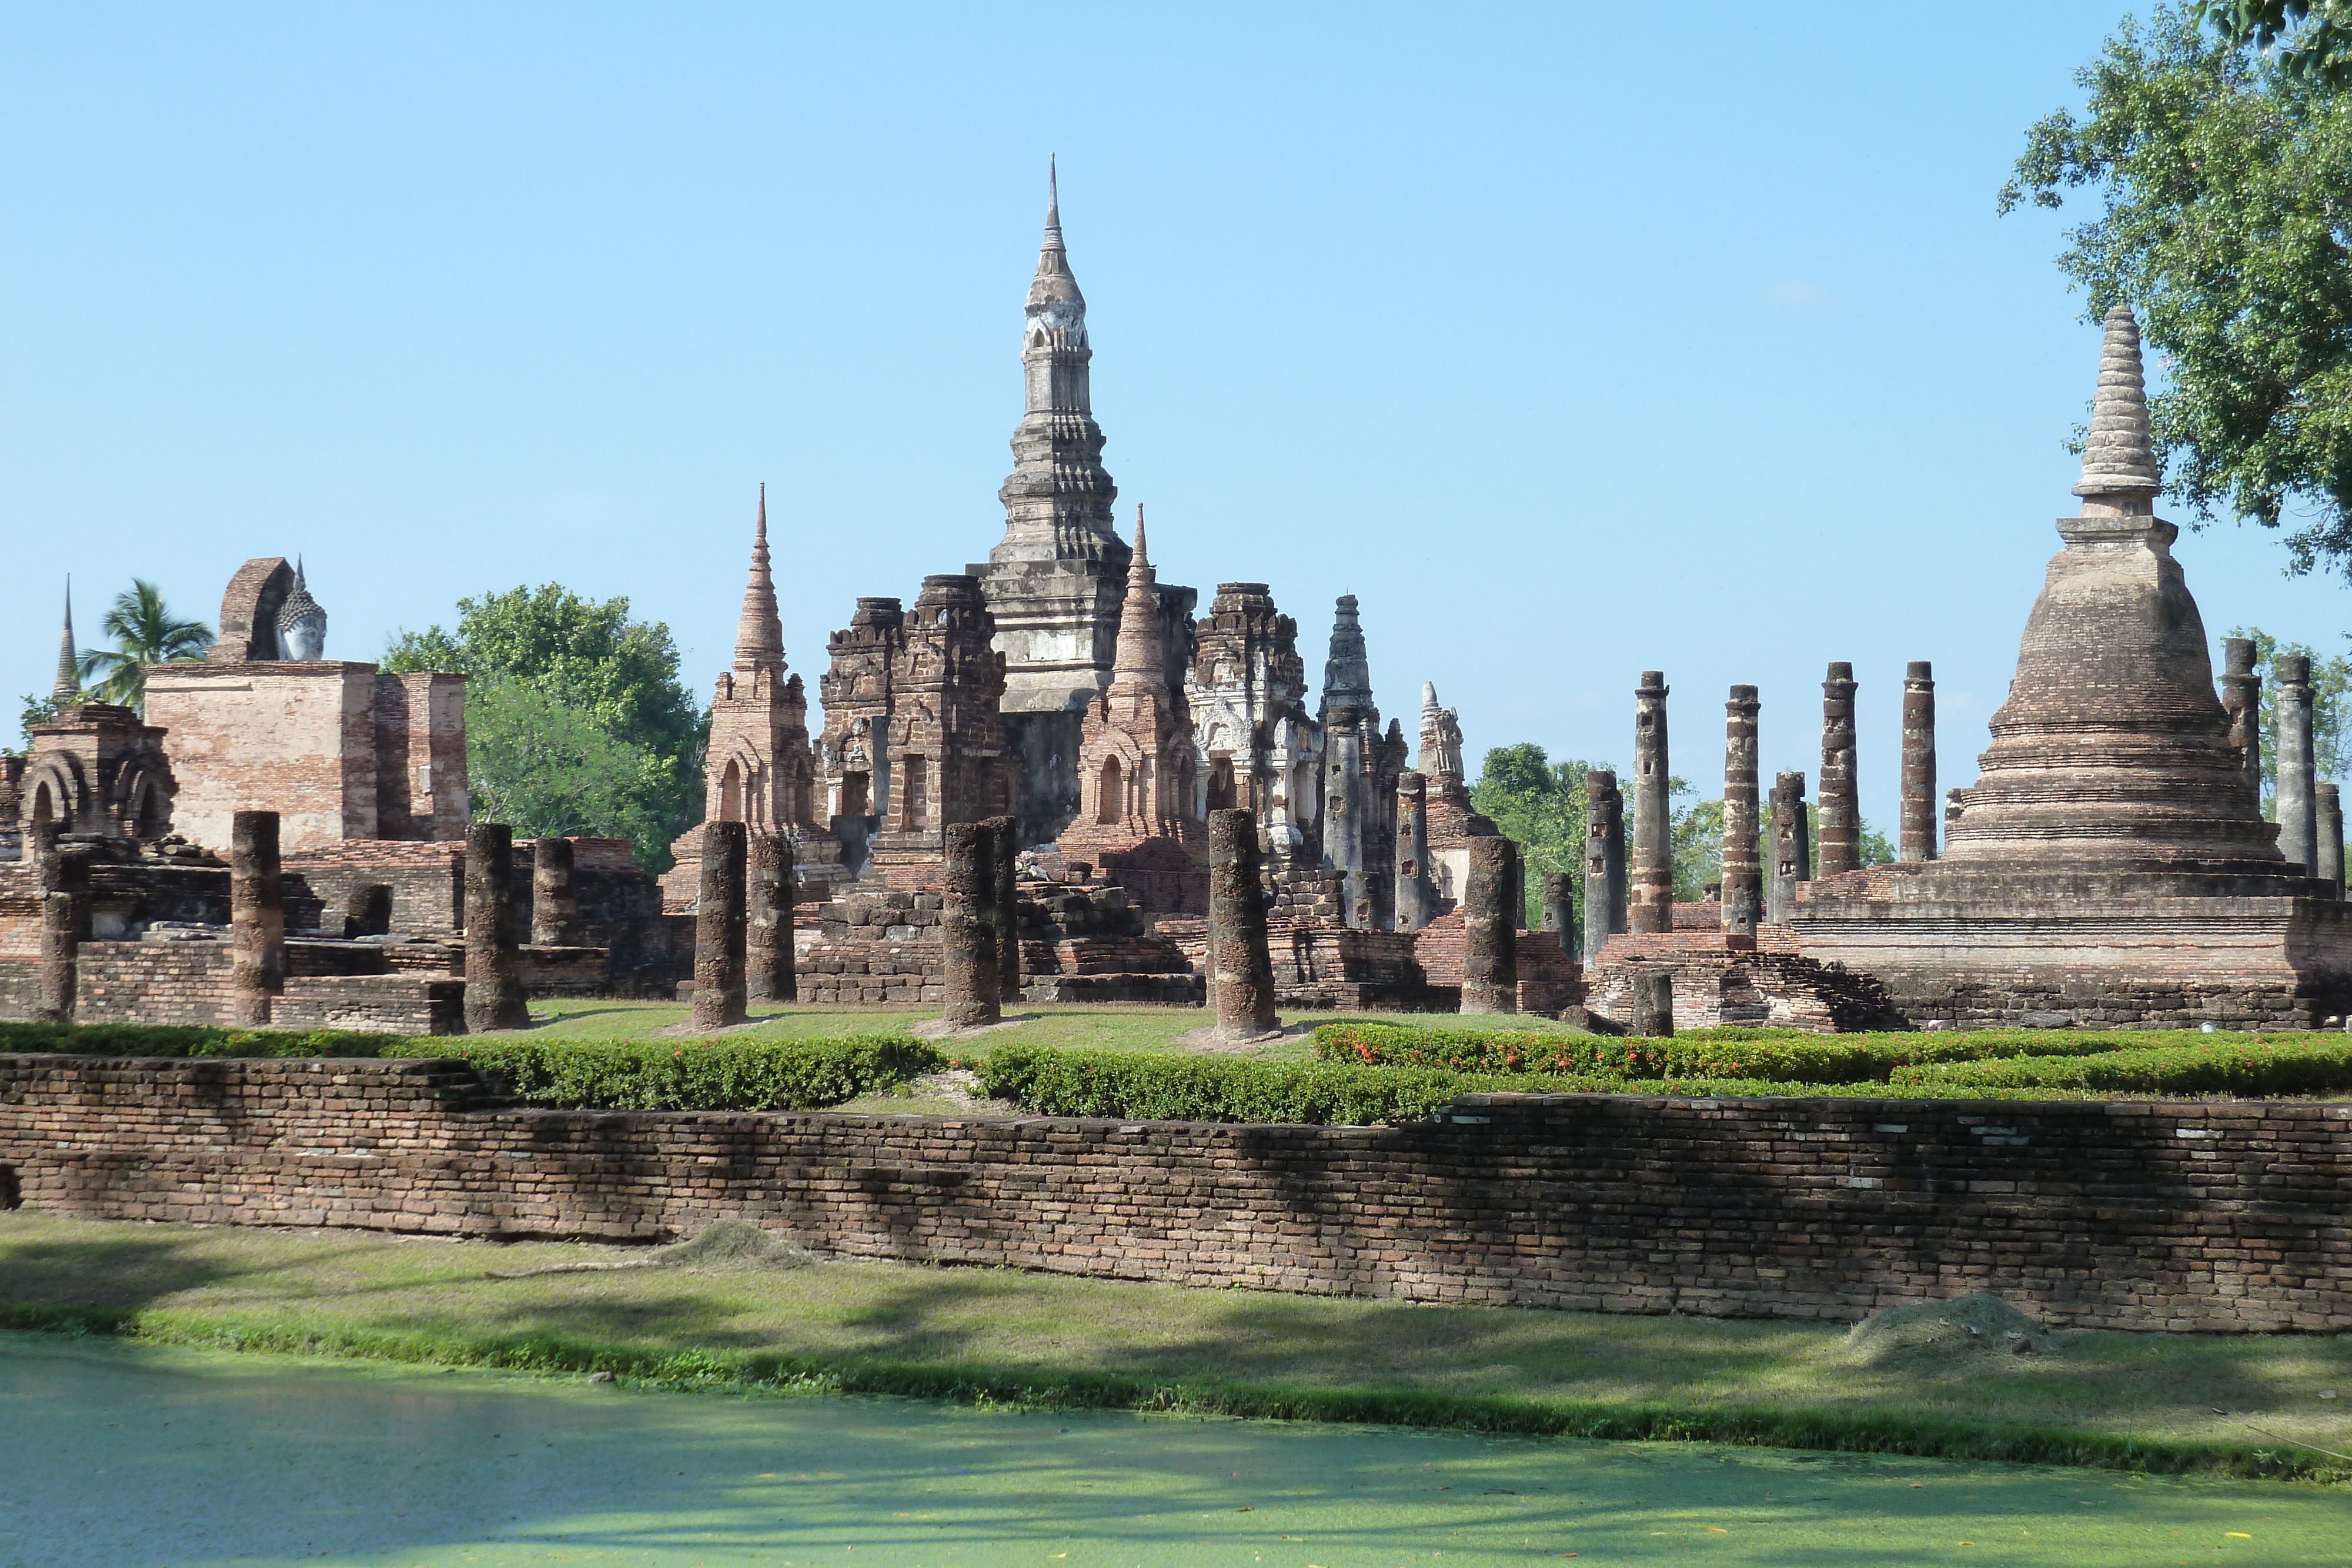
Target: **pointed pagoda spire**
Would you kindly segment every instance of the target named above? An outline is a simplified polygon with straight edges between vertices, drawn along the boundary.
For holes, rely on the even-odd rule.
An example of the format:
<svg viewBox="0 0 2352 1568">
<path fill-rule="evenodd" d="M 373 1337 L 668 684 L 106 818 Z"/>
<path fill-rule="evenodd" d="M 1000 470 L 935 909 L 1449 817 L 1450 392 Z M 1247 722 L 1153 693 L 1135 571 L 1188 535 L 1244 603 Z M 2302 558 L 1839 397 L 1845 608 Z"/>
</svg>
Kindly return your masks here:
<svg viewBox="0 0 2352 1568">
<path fill-rule="evenodd" d="M 1054 304 L 1076 308 L 1075 323 L 1066 319 L 1054 323 L 1074 328 L 1078 344 L 1083 345 L 1085 303 L 1070 267 L 1058 212 L 1057 171 L 1049 153 L 1049 203 L 1039 259 L 1027 302 L 1033 318 L 1043 305 Z"/>
<path fill-rule="evenodd" d="M 2160 469 L 2155 452 L 2145 388 L 2140 341 L 2135 317 L 2127 304 L 2117 303 L 2105 314 L 2101 360 L 2092 419 L 2084 452 L 2082 479 L 2073 489 L 2077 497 L 2152 497 L 2160 489 Z"/>
<path fill-rule="evenodd" d="M 1102 560 L 1116 565 L 1127 548 L 1116 535 L 1113 508 L 1118 488 L 1102 465 L 1103 434 L 1092 416 L 1086 301 L 1070 269 L 1059 220 L 1057 172 L 1049 163 L 1049 202 L 1044 242 L 1026 302 L 1022 352 L 1024 379 L 1024 414 L 1012 439 L 1015 465 L 999 493 L 1007 511 L 1006 534 L 990 556 L 1000 566 L 1017 561 Z M 1106 629 L 1118 579 L 1106 573 L 1097 612 Z"/>
<path fill-rule="evenodd" d="M 1128 588 L 1123 606 L 1114 665 L 1115 686 L 1134 678 L 1164 685 L 1166 677 L 1165 641 L 1162 634 L 1156 574 L 1148 559 L 1142 507 L 1139 503 L 1136 536 L 1128 573 Z"/>
<path fill-rule="evenodd" d="M 1320 704 L 1322 711 L 1343 706 L 1358 708 L 1370 726 L 1378 723 L 1371 687 L 1367 645 L 1359 617 L 1359 602 L 1356 595 L 1347 594 L 1337 598 Z"/>
<path fill-rule="evenodd" d="M 761 485 L 751 570 L 739 625 L 733 668 L 748 675 L 764 668 L 780 673 L 784 663 L 782 630 L 771 567 L 765 505 L 765 482 Z"/>
<path fill-rule="evenodd" d="M 67 582 L 59 656 L 52 695 L 59 699 L 70 699 L 79 692 L 80 685 L 78 671 L 77 651 L 71 618 L 69 574 Z"/>
</svg>

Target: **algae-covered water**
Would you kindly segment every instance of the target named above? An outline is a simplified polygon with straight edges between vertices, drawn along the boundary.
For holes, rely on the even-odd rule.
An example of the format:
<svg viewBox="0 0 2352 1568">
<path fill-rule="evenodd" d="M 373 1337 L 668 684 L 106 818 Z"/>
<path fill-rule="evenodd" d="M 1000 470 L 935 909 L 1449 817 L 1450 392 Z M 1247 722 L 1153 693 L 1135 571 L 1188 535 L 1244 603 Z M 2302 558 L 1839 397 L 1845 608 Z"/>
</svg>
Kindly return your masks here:
<svg viewBox="0 0 2352 1568">
<path fill-rule="evenodd" d="M 2009 1565 L 2326 1564 L 2352 1568 L 2352 1492 L 2278 1484 L 2137 1478 L 2100 1472 L 1677 1445 L 1507 1439 L 1374 1428 L 1071 1413 L 992 1413 L 897 1400 L 659 1394 L 568 1380 L 184 1351 L 9 1333 L 0 1336 L 0 1567 L 322 1563 L 390 1567 L 568 1563 L 655 1568 L 864 1564 L 1126 1568 L 1227 1564 L 1336 1568 L 1553 1563 L 1867 1565 L 1956 1563 Z"/>
</svg>

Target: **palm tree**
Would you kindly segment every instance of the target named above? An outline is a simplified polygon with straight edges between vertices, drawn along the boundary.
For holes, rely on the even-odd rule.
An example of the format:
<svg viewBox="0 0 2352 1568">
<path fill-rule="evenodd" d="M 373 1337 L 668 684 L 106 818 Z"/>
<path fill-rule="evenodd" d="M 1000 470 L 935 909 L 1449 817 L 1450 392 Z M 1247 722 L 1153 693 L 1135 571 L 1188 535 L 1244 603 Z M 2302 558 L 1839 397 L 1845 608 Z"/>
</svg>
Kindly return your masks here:
<svg viewBox="0 0 2352 1568">
<path fill-rule="evenodd" d="M 156 585 L 135 578 L 131 588 L 118 596 L 101 622 L 101 630 L 117 640 L 117 650 L 88 649 L 79 655 L 79 672 L 84 684 L 104 701 L 143 710 L 144 665 L 201 660 L 215 640 L 212 630 L 199 622 L 174 620 Z"/>
</svg>

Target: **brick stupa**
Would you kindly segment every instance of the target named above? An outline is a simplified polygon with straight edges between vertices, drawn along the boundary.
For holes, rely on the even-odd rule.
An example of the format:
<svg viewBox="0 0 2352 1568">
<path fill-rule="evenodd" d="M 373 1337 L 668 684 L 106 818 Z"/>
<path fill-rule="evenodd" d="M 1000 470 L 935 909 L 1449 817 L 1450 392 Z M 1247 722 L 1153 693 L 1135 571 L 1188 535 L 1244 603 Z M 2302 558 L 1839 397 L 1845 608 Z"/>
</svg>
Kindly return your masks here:
<svg viewBox="0 0 2352 1568">
<path fill-rule="evenodd" d="M 2027 622 L 2009 696 L 1993 716 L 1977 784 L 1960 791 L 1944 859 L 1888 864 L 1801 884 L 1789 918 L 1807 954 L 1876 976 L 1911 1019 L 1975 1026 L 2306 1027 L 2344 1010 L 2352 991 L 2352 924 L 2329 886 L 2280 854 L 2276 826 L 2263 819 L 2215 686 L 2203 622 L 2171 549 L 2179 530 L 2152 511 L 2158 486 L 2135 319 L 2120 304 L 2108 313 L 2077 513 L 2056 523 L 2063 542 Z"/>
</svg>

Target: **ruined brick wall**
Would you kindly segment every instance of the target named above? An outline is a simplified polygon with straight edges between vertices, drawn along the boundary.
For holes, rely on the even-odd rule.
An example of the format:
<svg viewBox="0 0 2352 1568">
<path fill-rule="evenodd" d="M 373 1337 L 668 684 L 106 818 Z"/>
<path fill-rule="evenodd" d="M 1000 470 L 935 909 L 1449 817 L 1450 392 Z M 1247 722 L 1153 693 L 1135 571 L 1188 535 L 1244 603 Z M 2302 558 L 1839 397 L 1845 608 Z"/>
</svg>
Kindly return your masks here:
<svg viewBox="0 0 2352 1568">
<path fill-rule="evenodd" d="M 158 1061 L 0 1056 L 0 1153 L 29 1208 L 103 1218 L 373 1228 L 477 1236 L 667 1239 L 719 1218 L 752 1218 L 838 1254 L 1329 1294 L 1634 1312 L 1852 1320 L 1885 1305 L 1984 1290 L 2065 1326 L 2231 1332 L 2352 1329 L 2352 1105 L 1465 1097 L 1439 1123 L 1356 1128 L 771 1113 L 611 1113 L 498 1110 L 469 1070 L 425 1061 Z"/>
<path fill-rule="evenodd" d="M 1204 1000 L 1204 983 L 1178 945 L 1151 931 L 1121 886 L 1026 881 L 1018 889 L 1025 999 L 1034 1002 L 1121 1002 L 1193 1006 Z M 937 890 L 868 888 L 818 908 L 819 932 L 800 956 L 798 985 L 803 1003 L 836 1006 L 944 1004 L 945 955 L 940 926 L 942 897 Z"/>
<path fill-rule="evenodd" d="M 378 834 L 375 737 L 376 670 L 373 664 L 321 661 L 188 664 L 162 667 L 147 682 L 147 720 L 166 731 L 165 747 L 179 789 L 173 810 L 173 830 L 215 852 L 227 852 L 231 815 L 237 810 L 271 810 L 280 813 L 282 849 L 289 852 Z"/>
<path fill-rule="evenodd" d="M 83 1024 L 225 1025 L 233 1022 L 229 989 L 229 945 L 225 941 L 82 942 L 78 949 L 75 1019 Z M 461 1031 L 462 981 L 409 972 L 352 974 L 324 948 L 307 944 L 289 944 L 289 974 L 272 1008 L 272 1026 L 291 1029 L 323 1027 L 424 1034 L 446 1034 Z M 30 1019 L 37 998 L 37 960 L 0 956 L 0 1018 Z"/>
</svg>

